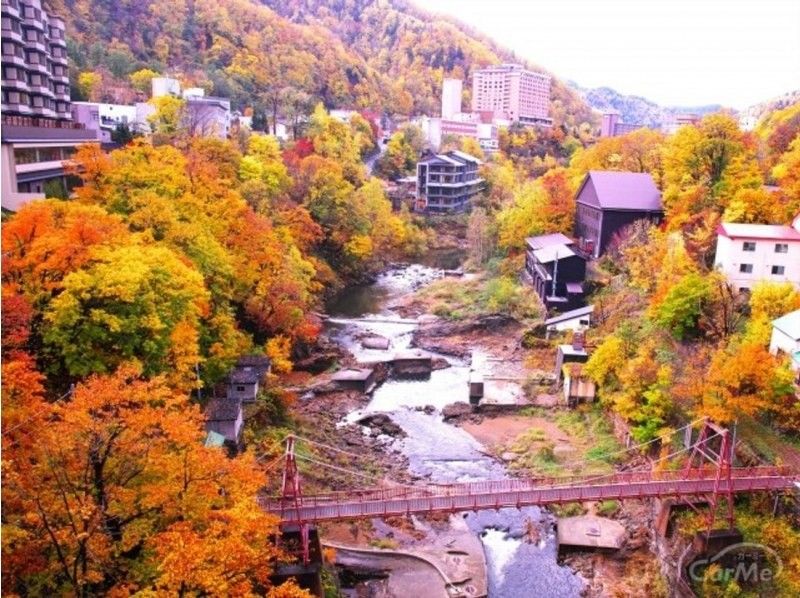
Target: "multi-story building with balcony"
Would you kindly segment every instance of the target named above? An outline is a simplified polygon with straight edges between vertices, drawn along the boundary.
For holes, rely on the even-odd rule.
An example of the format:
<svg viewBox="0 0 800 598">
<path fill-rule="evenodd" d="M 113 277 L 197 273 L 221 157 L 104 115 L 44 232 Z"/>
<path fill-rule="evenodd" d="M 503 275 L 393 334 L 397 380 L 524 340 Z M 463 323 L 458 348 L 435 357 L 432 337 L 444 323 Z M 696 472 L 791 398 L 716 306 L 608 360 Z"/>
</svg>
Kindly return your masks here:
<svg viewBox="0 0 800 598">
<path fill-rule="evenodd" d="M 70 102 L 64 20 L 57 16 L 49 14 L 42 9 L 40 0 L 2 0 L 2 112 L 28 116 L 61 119 L 70 119 Z"/>
<path fill-rule="evenodd" d="M 483 189 L 484 181 L 479 175 L 478 168 L 481 163 L 479 159 L 460 151 L 452 151 L 445 154 L 434 154 L 419 161 L 417 165 L 417 207 L 429 212 L 457 212 L 469 209 L 472 198 Z"/>
<path fill-rule="evenodd" d="M 43 10 L 40 0 L 2 0 L 2 206 L 12 210 L 29 200 L 42 196 L 49 182 L 67 191 L 67 181 L 64 169 L 65 163 L 77 145 L 93 140 L 93 134 L 71 120 L 70 96 L 64 20 L 58 16 Z"/>
<path fill-rule="evenodd" d="M 472 81 L 472 112 L 490 111 L 494 117 L 530 125 L 552 126 L 552 120 L 549 116 L 551 84 L 551 78 L 547 75 L 530 71 L 518 64 L 503 64 L 474 71 Z"/>
</svg>

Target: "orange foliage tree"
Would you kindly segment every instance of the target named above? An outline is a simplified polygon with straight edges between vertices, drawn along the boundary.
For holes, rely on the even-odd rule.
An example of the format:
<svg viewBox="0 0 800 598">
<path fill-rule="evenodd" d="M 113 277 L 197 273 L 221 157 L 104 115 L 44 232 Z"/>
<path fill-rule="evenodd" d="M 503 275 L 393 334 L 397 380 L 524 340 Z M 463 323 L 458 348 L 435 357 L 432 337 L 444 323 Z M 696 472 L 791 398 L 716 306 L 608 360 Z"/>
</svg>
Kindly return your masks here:
<svg viewBox="0 0 800 598">
<path fill-rule="evenodd" d="M 70 401 L 43 405 L 35 380 L 28 380 L 24 397 L 16 389 L 20 377 L 3 375 L 3 394 L 17 404 L 24 398 L 28 416 L 4 431 L 3 479 L 4 501 L 3 575 L 7 590 L 25 594 L 62 594 L 88 595 L 106 592 L 115 596 L 137 591 L 218 595 L 253 595 L 267 591 L 270 564 L 277 554 L 268 541 L 277 521 L 257 507 L 254 498 L 264 481 L 251 457 L 246 455 L 230 460 L 221 450 L 203 448 L 200 413 L 183 395 L 171 391 L 162 378 L 142 379 L 136 369 L 125 365 L 112 375 L 92 377 L 77 386 Z"/>
</svg>

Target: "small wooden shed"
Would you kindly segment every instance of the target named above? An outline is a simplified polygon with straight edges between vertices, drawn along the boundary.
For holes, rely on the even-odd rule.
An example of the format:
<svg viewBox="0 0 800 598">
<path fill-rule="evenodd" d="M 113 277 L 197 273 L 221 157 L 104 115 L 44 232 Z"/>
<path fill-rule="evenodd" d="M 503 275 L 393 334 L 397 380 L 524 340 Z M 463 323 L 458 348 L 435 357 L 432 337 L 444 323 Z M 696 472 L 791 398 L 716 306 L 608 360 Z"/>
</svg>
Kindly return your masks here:
<svg viewBox="0 0 800 598">
<path fill-rule="evenodd" d="M 255 402 L 258 394 L 260 381 L 262 376 L 257 369 L 251 366 L 236 366 L 229 376 L 229 380 L 227 394 L 229 399 L 239 400 L 245 402 Z"/>
<path fill-rule="evenodd" d="M 565 364 L 572 363 L 586 363 L 589 358 L 589 354 L 586 350 L 584 343 L 585 338 L 583 332 L 576 331 L 573 336 L 573 340 L 572 344 L 563 344 L 558 347 L 556 356 L 555 373 L 557 382 L 560 382 Z"/>
<path fill-rule="evenodd" d="M 567 363 L 563 368 L 564 383 L 563 390 L 564 399 L 569 407 L 573 408 L 581 403 L 594 402 L 596 394 L 596 386 L 593 380 L 584 373 L 582 364 L 578 363 Z"/>
<path fill-rule="evenodd" d="M 223 397 L 216 397 L 209 402 L 205 410 L 206 430 L 209 432 L 215 432 L 223 437 L 227 441 L 238 447 L 240 440 L 244 421 L 243 416 L 242 404 L 240 400 Z"/>
</svg>

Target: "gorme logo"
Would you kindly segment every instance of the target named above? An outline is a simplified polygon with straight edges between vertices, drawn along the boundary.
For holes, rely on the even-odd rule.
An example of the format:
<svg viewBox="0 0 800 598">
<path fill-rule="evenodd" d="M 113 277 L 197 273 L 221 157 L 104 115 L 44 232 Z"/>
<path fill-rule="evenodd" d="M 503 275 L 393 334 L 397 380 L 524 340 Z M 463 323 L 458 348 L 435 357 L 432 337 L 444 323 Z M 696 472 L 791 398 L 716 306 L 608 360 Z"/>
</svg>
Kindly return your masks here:
<svg viewBox="0 0 800 598">
<path fill-rule="evenodd" d="M 740 584 L 756 585 L 760 583 L 767 583 L 778 577 L 784 568 L 781 558 L 774 549 L 760 544 L 743 542 L 731 545 L 720 551 L 712 557 L 698 560 L 692 563 L 688 570 L 689 577 L 694 581 L 703 581 L 706 569 L 716 564 L 718 568 L 713 575 L 713 581 L 724 581 L 733 580 Z"/>
</svg>

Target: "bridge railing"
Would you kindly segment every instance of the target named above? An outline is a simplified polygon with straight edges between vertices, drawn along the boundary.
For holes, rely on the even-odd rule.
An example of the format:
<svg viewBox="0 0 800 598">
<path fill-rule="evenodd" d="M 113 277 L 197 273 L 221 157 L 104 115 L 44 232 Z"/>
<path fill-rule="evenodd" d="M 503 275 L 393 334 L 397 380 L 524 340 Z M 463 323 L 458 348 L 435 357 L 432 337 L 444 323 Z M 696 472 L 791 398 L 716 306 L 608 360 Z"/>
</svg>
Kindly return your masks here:
<svg viewBox="0 0 800 598">
<path fill-rule="evenodd" d="M 305 495 L 298 499 L 302 506 L 327 506 L 340 504 L 422 498 L 491 495 L 499 493 L 522 492 L 532 490 L 605 487 L 623 486 L 652 482 L 679 482 L 714 479 L 719 475 L 717 468 L 710 467 L 702 469 L 616 472 L 611 474 L 588 476 L 573 476 L 557 478 L 521 478 L 461 483 L 460 484 L 415 486 L 407 485 Z M 756 467 L 731 468 L 730 474 L 731 478 L 797 477 L 798 473 L 788 467 L 758 466 Z M 263 508 L 271 512 L 295 509 L 295 499 L 284 499 L 280 497 L 262 497 L 257 500 Z"/>
</svg>

